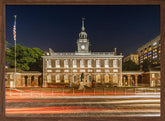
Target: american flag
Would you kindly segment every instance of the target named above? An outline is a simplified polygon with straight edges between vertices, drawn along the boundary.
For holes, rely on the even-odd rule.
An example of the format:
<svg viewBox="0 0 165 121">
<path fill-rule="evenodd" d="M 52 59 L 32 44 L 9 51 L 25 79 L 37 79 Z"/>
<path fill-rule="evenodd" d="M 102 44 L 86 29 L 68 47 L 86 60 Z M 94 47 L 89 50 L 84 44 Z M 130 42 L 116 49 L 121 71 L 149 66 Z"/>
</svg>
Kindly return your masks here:
<svg viewBox="0 0 165 121">
<path fill-rule="evenodd" d="M 16 42 L 16 15 L 14 16 L 15 18 L 13 30 L 13 37 Z"/>
</svg>

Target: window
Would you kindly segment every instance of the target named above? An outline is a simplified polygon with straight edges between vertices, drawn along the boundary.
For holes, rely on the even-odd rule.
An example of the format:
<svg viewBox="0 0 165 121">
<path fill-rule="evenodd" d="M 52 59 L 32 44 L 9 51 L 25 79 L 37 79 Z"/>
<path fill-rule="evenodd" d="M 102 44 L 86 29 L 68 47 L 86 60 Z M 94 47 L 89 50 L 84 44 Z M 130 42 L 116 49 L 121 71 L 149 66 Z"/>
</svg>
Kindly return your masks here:
<svg viewBox="0 0 165 121">
<path fill-rule="evenodd" d="M 77 76 L 75 74 L 73 77 L 73 81 L 74 83 L 77 82 Z"/>
<path fill-rule="evenodd" d="M 115 75 L 113 75 L 113 82 L 116 83 L 118 82 L 118 77 L 115 73 Z"/>
<path fill-rule="evenodd" d="M 96 81 L 97 83 L 101 83 L 101 79 L 100 75 L 96 75 Z"/>
<path fill-rule="evenodd" d="M 56 68 L 60 68 L 60 60 L 56 60 Z"/>
<path fill-rule="evenodd" d="M 65 83 L 69 83 L 68 75 L 64 75 L 64 79 Z"/>
<path fill-rule="evenodd" d="M 92 76 L 90 74 L 88 77 L 88 82 L 91 82 L 92 80 Z"/>
<path fill-rule="evenodd" d="M 56 75 L 56 83 L 60 83 L 60 75 Z"/>
<path fill-rule="evenodd" d="M 109 75 L 105 75 L 105 83 L 109 83 Z"/>
<path fill-rule="evenodd" d="M 152 74 L 152 78 L 155 78 L 155 74 Z"/>
<path fill-rule="evenodd" d="M 68 60 L 64 60 L 64 68 L 68 68 L 69 67 L 68 62 Z"/>
<path fill-rule="evenodd" d="M 160 78 L 160 73 L 157 74 L 158 78 Z"/>
<path fill-rule="evenodd" d="M 51 75 L 49 75 L 51 74 L 47 75 L 47 82 L 50 83 L 51 83 Z"/>
<path fill-rule="evenodd" d="M 113 66 L 114 68 L 118 67 L 118 61 L 117 60 L 113 60 Z"/>
<path fill-rule="evenodd" d="M 100 60 L 96 60 L 96 67 L 99 68 L 100 66 Z"/>
<path fill-rule="evenodd" d="M 80 68 L 84 68 L 85 67 L 84 62 L 84 60 L 80 60 Z"/>
<path fill-rule="evenodd" d="M 92 66 L 92 60 L 88 60 L 88 68 L 91 68 Z"/>
<path fill-rule="evenodd" d="M 5 79 L 8 79 L 8 75 L 6 73 L 5 75 Z"/>
<path fill-rule="evenodd" d="M 10 74 L 10 79 L 13 79 L 13 74 Z"/>
<path fill-rule="evenodd" d="M 109 60 L 105 60 L 104 65 L 105 63 L 105 68 L 108 68 L 109 66 Z"/>
<path fill-rule="evenodd" d="M 47 61 L 47 68 L 51 68 L 51 60 L 49 58 Z"/>
<path fill-rule="evenodd" d="M 75 60 L 73 60 L 73 68 L 77 68 L 77 61 Z"/>
</svg>

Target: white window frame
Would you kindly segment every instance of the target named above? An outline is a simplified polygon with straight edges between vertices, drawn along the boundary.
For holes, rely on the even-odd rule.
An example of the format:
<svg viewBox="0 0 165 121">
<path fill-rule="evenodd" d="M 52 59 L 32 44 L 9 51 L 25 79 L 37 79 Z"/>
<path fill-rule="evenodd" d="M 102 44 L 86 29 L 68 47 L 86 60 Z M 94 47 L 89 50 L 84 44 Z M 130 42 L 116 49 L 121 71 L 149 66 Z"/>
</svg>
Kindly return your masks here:
<svg viewBox="0 0 165 121">
<path fill-rule="evenodd" d="M 100 62 L 100 60 L 96 60 L 96 68 L 100 68 L 101 67 Z"/>
<path fill-rule="evenodd" d="M 114 59 L 116 60 L 113 60 L 113 67 L 116 68 L 118 67 L 118 60 Z"/>
<path fill-rule="evenodd" d="M 56 75 L 56 83 L 60 83 L 61 82 L 60 79 L 60 75 L 58 75 L 60 74 Z"/>
<path fill-rule="evenodd" d="M 64 81 L 65 83 L 69 83 L 69 77 L 67 73 L 65 76 L 64 74 Z"/>
<path fill-rule="evenodd" d="M 47 68 L 51 68 L 52 67 L 51 64 L 51 59 L 47 59 Z"/>
<path fill-rule="evenodd" d="M 64 68 L 69 68 L 68 60 L 64 60 Z"/>
<path fill-rule="evenodd" d="M 73 68 L 77 68 L 77 60 L 73 60 Z"/>
<path fill-rule="evenodd" d="M 56 60 L 56 68 L 60 68 L 60 60 Z"/>
<path fill-rule="evenodd" d="M 80 68 L 84 68 L 85 66 L 84 60 L 80 60 Z"/>
<path fill-rule="evenodd" d="M 47 82 L 50 83 L 52 82 L 51 74 L 48 74 L 47 77 Z"/>
<path fill-rule="evenodd" d="M 105 68 L 109 68 L 109 60 L 107 59 L 108 60 L 104 60 L 104 64 Z"/>
<path fill-rule="evenodd" d="M 92 68 L 92 60 L 88 60 L 88 68 Z"/>
<path fill-rule="evenodd" d="M 76 83 L 77 81 L 77 75 L 73 75 L 73 83 Z M 76 82 L 74 78 L 74 77 L 76 77 Z"/>
</svg>

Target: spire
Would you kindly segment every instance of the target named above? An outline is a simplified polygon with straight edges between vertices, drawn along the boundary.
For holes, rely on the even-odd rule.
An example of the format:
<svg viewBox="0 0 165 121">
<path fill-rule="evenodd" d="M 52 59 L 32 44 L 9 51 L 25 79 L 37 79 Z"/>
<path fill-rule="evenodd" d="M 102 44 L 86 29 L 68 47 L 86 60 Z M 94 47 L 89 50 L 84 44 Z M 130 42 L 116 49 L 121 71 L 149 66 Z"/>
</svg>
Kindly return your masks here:
<svg viewBox="0 0 165 121">
<path fill-rule="evenodd" d="M 85 31 L 84 22 L 85 18 L 83 16 L 82 19 L 82 29 L 81 27 L 82 31 Z"/>
</svg>

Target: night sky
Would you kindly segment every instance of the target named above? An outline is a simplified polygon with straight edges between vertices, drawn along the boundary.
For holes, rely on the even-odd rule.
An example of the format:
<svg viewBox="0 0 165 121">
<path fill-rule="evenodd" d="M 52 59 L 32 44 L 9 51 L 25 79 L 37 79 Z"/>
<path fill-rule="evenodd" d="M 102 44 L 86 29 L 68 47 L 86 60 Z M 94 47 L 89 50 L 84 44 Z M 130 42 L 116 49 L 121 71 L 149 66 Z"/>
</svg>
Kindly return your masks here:
<svg viewBox="0 0 165 121">
<path fill-rule="evenodd" d="M 86 6 L 82 5 L 76 6 L 64 6 L 59 5 L 43 6 L 20 5 L 7 5 L 6 8 L 6 40 L 11 44 L 9 45 L 14 45 L 13 34 L 14 15 L 17 14 L 17 43 L 31 48 L 37 47 L 47 52 L 50 47 L 56 52 L 73 52 L 77 50 L 77 41 L 79 32 L 81 31 L 82 17 L 85 17 L 85 26 L 88 37 L 90 44 L 90 51 L 113 51 L 116 46 L 118 53 L 122 52 L 125 56 L 131 53 L 135 53 L 138 48 L 155 37 L 160 34 L 160 6 L 156 5 L 152 6 L 151 5 L 145 6 L 112 6 L 108 5 L 104 6 L 89 6 L 91 5 Z"/>
</svg>

